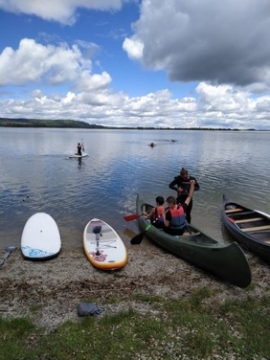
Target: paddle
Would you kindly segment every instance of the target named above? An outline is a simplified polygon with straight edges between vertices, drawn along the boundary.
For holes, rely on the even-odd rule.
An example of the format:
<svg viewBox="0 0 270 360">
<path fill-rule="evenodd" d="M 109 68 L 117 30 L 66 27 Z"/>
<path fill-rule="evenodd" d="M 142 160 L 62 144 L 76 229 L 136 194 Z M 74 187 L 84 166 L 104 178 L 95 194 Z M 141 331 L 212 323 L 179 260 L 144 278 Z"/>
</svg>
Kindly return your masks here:
<svg viewBox="0 0 270 360">
<path fill-rule="evenodd" d="M 6 247 L 5 249 L 6 253 L 2 258 L 0 262 L 0 268 L 1 268 L 3 264 L 4 264 L 6 260 L 10 255 L 11 253 L 17 249 L 17 247 L 13 246 L 9 246 L 11 247 Z"/>
<path fill-rule="evenodd" d="M 130 221 L 138 219 L 140 216 L 145 215 L 143 214 L 134 214 L 130 215 L 124 216 L 124 220 L 126 221 Z"/>
<path fill-rule="evenodd" d="M 144 235 L 152 226 L 153 225 L 149 224 L 142 233 L 139 234 L 132 238 L 130 242 L 131 242 L 132 245 L 137 245 L 141 243 L 144 237 Z"/>
</svg>

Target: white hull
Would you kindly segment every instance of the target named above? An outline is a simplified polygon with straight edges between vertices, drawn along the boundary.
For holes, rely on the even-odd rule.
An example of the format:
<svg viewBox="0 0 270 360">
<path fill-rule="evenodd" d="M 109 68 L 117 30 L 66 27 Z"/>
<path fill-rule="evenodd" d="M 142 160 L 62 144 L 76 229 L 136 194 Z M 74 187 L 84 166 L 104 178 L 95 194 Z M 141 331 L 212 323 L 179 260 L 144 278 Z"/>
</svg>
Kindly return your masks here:
<svg viewBox="0 0 270 360">
<path fill-rule="evenodd" d="M 33 215 L 29 218 L 24 227 L 21 238 L 21 250 L 24 257 L 30 259 L 46 259 L 51 258 L 55 256 L 60 252 L 61 246 L 61 240 L 59 230 L 57 225 L 54 219 L 49 215 L 45 213 L 40 212 Z"/>
<path fill-rule="evenodd" d="M 74 154 L 69 155 L 69 158 L 81 158 L 86 157 L 89 155 L 85 152 L 82 152 L 82 155 Z"/>
</svg>

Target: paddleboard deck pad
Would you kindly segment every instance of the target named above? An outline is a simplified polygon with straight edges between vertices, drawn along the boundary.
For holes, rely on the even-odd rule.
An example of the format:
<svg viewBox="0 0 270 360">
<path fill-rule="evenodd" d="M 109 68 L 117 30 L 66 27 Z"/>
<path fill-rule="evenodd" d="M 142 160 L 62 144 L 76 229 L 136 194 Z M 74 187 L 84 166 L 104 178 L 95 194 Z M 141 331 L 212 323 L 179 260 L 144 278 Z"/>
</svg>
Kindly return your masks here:
<svg viewBox="0 0 270 360">
<path fill-rule="evenodd" d="M 87 224 L 84 230 L 83 237 L 83 246 L 87 257 L 93 266 L 99 269 L 106 270 L 112 270 L 119 269 L 125 266 L 127 262 L 128 257 L 127 252 L 125 245 L 120 237 L 112 227 L 105 222 L 99 219 L 94 218 Z"/>
<path fill-rule="evenodd" d="M 59 230 L 57 225 L 54 219 L 48 214 L 40 212 L 33 215 L 28 219 L 24 227 L 21 238 L 21 248 L 22 254 L 25 258 L 33 260 L 37 260 L 48 259 L 56 256 L 59 254 L 61 247 L 61 239 Z"/>
</svg>

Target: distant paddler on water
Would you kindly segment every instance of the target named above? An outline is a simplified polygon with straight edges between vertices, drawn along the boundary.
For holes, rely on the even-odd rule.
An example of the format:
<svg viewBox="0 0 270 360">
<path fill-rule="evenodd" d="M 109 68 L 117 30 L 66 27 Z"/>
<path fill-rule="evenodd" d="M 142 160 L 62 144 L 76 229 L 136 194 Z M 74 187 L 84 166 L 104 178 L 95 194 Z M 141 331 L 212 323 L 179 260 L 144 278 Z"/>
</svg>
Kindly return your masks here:
<svg viewBox="0 0 270 360">
<path fill-rule="evenodd" d="M 69 156 L 69 158 L 80 158 L 88 156 L 88 155 L 85 151 L 85 150 L 84 146 L 83 141 L 82 142 L 78 142 L 77 147 L 77 151 L 76 153 Z"/>
<path fill-rule="evenodd" d="M 81 157 L 82 153 L 81 150 L 82 152 L 82 147 L 80 143 L 78 143 L 77 148 L 77 155 L 80 155 Z"/>
</svg>

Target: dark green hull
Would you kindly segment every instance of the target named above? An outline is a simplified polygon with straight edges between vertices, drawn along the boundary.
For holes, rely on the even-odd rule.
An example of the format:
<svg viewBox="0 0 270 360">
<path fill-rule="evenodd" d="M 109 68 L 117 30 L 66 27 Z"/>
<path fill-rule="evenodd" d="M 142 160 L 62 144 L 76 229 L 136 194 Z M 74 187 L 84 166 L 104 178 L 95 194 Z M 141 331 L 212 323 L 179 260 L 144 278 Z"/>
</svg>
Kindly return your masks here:
<svg viewBox="0 0 270 360">
<path fill-rule="evenodd" d="M 189 233 L 177 237 L 167 234 L 152 226 L 146 231 L 145 235 L 154 242 L 163 248 L 198 267 L 239 287 L 245 288 L 251 283 L 251 272 L 249 264 L 245 255 L 236 242 L 227 245 L 219 242 L 209 237 L 193 226 L 189 226 Z M 137 213 L 148 212 L 153 206 L 144 202 L 143 198 L 137 195 Z M 138 220 L 139 227 L 143 232 L 149 224 L 149 220 L 142 216 Z"/>
<path fill-rule="evenodd" d="M 247 249 L 255 253 L 269 264 L 270 262 L 270 220 L 269 215 L 256 210 L 251 209 L 234 202 L 232 202 L 223 194 L 222 221 L 227 229 L 237 242 L 243 245 Z"/>
</svg>

